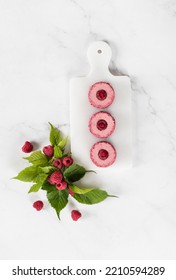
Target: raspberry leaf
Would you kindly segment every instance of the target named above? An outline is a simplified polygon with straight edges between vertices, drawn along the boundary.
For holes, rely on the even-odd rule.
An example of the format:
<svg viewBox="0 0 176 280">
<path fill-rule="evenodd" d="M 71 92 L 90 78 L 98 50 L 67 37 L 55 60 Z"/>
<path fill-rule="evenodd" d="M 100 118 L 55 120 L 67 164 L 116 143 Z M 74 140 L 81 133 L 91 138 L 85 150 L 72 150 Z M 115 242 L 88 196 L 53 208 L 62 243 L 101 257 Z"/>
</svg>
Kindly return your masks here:
<svg viewBox="0 0 176 280">
<path fill-rule="evenodd" d="M 43 172 L 41 173 L 49 174 L 55 171 L 57 169 L 55 167 L 51 166 L 47 166 L 43 167 L 39 167 L 39 171 Z"/>
<path fill-rule="evenodd" d="M 67 143 L 68 139 L 68 137 L 66 137 L 60 141 L 58 145 L 61 149 L 62 151 L 64 149 Z"/>
<path fill-rule="evenodd" d="M 38 183 L 42 183 L 43 184 L 47 178 L 48 176 L 48 174 L 43 173 L 39 173 L 37 177 L 35 178 L 35 182 Z"/>
<path fill-rule="evenodd" d="M 65 170 L 63 174 L 65 179 L 66 180 L 71 183 L 72 183 L 79 180 L 83 177 L 84 177 L 85 173 L 87 172 L 85 168 L 77 164 L 73 164 L 70 166 Z"/>
<path fill-rule="evenodd" d="M 48 176 L 48 174 L 39 174 L 36 178 L 36 184 L 33 185 L 28 192 L 29 193 L 34 192 L 38 192 L 40 188 L 41 188 Z"/>
<path fill-rule="evenodd" d="M 84 194 L 89 192 L 93 190 L 93 188 L 81 188 L 77 186 L 73 185 L 69 185 L 69 187 L 74 193 L 79 194 Z"/>
<path fill-rule="evenodd" d="M 36 166 L 43 166 L 47 164 L 48 164 L 48 160 L 46 156 L 40 151 L 36 151 L 34 152 L 28 157 L 24 157 L 24 159 L 28 160 L 30 163 Z"/>
<path fill-rule="evenodd" d="M 42 185 L 41 183 L 37 183 L 35 184 L 29 189 L 28 193 L 34 192 L 38 192 Z"/>
<path fill-rule="evenodd" d="M 36 179 L 38 176 L 39 175 L 38 168 L 37 166 L 31 166 L 29 167 L 28 167 L 24 169 L 15 177 L 13 178 L 24 182 L 36 182 Z"/>
<path fill-rule="evenodd" d="M 48 191 L 49 189 L 50 188 L 54 186 L 52 185 L 47 181 L 45 181 L 42 186 L 41 189 L 44 190 Z"/>
<path fill-rule="evenodd" d="M 54 127 L 51 123 L 49 123 L 50 125 L 50 141 L 51 145 L 56 146 L 57 146 L 62 139 L 61 138 L 60 131 Z"/>
<path fill-rule="evenodd" d="M 47 196 L 48 200 L 51 205 L 55 210 L 59 219 L 60 219 L 60 213 L 63 208 L 67 205 L 68 201 L 68 194 L 67 190 L 61 190 L 63 191 L 57 190 L 55 186 L 50 186 L 47 191 Z"/>
<path fill-rule="evenodd" d="M 80 194 L 76 193 L 72 196 L 79 202 L 85 204 L 95 204 L 100 202 L 104 200 L 109 196 L 107 192 L 100 189 L 94 189 L 90 191 L 83 194 Z"/>
<path fill-rule="evenodd" d="M 54 157 L 57 158 L 61 158 L 63 154 L 61 148 L 58 146 L 54 146 Z"/>
</svg>

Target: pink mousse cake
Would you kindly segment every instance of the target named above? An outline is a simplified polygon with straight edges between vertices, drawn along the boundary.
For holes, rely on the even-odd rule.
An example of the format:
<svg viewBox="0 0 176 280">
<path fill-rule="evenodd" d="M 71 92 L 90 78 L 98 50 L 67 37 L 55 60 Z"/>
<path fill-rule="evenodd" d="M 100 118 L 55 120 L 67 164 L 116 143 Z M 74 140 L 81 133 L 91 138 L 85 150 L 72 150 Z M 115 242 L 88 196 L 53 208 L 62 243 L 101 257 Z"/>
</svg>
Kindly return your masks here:
<svg viewBox="0 0 176 280">
<path fill-rule="evenodd" d="M 103 142 L 98 142 L 93 145 L 90 151 L 90 157 L 92 161 L 96 166 L 101 167 L 106 167 L 110 166 L 115 162 L 116 158 L 116 151 L 114 147 L 108 142 L 102 141 Z"/>
<path fill-rule="evenodd" d="M 90 89 L 88 95 L 89 100 L 92 106 L 96 107 L 97 108 L 106 108 L 111 105 L 115 97 L 115 93 L 112 87 L 109 83 L 103 82 L 98 82 L 94 84 L 93 84 Z"/>
<path fill-rule="evenodd" d="M 106 112 L 100 111 L 102 112 L 98 112 L 94 114 L 93 114 L 89 121 L 89 129 L 90 131 L 95 137 L 100 138 L 106 138 L 110 136 L 114 131 L 115 127 L 115 120 L 112 116 L 112 115 Z"/>
</svg>

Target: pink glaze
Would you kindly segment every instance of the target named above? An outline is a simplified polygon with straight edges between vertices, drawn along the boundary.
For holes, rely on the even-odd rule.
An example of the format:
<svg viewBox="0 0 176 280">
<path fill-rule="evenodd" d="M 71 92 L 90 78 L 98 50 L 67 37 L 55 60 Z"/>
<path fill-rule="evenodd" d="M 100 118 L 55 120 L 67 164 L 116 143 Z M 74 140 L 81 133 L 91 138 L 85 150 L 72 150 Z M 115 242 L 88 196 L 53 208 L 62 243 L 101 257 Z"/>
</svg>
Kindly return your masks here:
<svg viewBox="0 0 176 280">
<path fill-rule="evenodd" d="M 90 131 L 95 137 L 100 138 L 106 138 L 108 137 L 114 132 L 115 128 L 115 120 L 112 116 L 112 115 L 106 112 L 100 111 L 102 112 L 98 112 L 94 114 L 93 114 L 89 121 L 89 129 Z"/>
<path fill-rule="evenodd" d="M 98 82 L 94 84 L 93 84 L 90 89 L 88 95 L 89 100 L 92 106 L 96 107 L 97 108 L 106 108 L 111 105 L 115 97 L 115 95 L 114 91 L 112 87 L 109 83 L 103 82 Z"/>
<path fill-rule="evenodd" d="M 98 142 L 93 145 L 90 151 L 90 157 L 92 161 L 96 166 L 101 167 L 106 167 L 110 166 L 115 162 L 116 158 L 116 151 L 114 147 L 109 142 L 101 141 L 103 142 Z"/>
</svg>

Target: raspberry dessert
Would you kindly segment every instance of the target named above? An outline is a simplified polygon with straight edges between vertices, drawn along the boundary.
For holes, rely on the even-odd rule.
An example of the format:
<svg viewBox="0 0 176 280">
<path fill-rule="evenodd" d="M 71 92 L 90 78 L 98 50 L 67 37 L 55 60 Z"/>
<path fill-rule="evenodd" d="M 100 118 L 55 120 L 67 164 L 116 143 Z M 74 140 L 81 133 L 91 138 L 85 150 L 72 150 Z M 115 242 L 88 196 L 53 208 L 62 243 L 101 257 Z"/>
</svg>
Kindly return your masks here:
<svg viewBox="0 0 176 280">
<path fill-rule="evenodd" d="M 110 84 L 105 82 L 98 82 L 94 84 L 93 84 L 90 89 L 88 95 L 89 100 L 92 106 L 96 107 L 97 108 L 106 108 L 111 105 L 115 97 L 115 93 L 114 90 Z"/>
<path fill-rule="evenodd" d="M 94 114 L 93 114 L 89 121 L 89 129 L 90 131 L 95 137 L 100 138 L 106 138 L 110 136 L 114 131 L 115 127 L 115 120 L 112 116 L 112 115 L 106 112 L 100 111 L 102 112 L 98 112 Z"/>
<path fill-rule="evenodd" d="M 93 145 L 90 151 L 90 157 L 92 161 L 96 166 L 101 167 L 107 167 L 111 165 L 115 162 L 116 158 L 116 151 L 112 144 L 109 143 L 109 142 L 101 141 L 103 142 L 98 142 Z"/>
</svg>

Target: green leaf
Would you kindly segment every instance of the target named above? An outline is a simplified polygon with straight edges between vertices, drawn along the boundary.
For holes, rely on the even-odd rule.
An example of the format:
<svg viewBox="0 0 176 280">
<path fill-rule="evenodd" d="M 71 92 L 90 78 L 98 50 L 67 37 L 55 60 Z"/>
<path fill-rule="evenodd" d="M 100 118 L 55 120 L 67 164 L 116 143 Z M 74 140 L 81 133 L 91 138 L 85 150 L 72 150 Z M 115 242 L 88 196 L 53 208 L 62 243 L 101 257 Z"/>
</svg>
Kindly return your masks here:
<svg viewBox="0 0 176 280">
<path fill-rule="evenodd" d="M 68 136 L 66 137 L 60 141 L 58 145 L 59 145 L 59 147 L 63 150 L 64 149 L 66 145 L 68 140 Z"/>
<path fill-rule="evenodd" d="M 36 166 L 31 166 L 29 167 L 28 167 L 24 169 L 15 177 L 13 178 L 16 179 L 17 179 L 21 181 L 28 182 L 35 182 L 37 177 L 39 173 L 38 172 L 38 167 Z"/>
<path fill-rule="evenodd" d="M 44 173 L 49 174 L 55 171 L 57 169 L 55 167 L 51 166 L 46 166 L 44 167 L 39 167 L 39 170 Z"/>
<path fill-rule="evenodd" d="M 48 160 L 46 156 L 40 151 L 36 151 L 34 152 L 28 157 L 23 158 L 27 160 L 31 163 L 36 166 L 43 166 L 47 164 L 48 162 Z"/>
<path fill-rule="evenodd" d="M 57 158 L 61 158 L 63 154 L 61 148 L 58 146 L 54 146 L 54 157 Z"/>
<path fill-rule="evenodd" d="M 42 186 L 41 189 L 44 190 L 48 191 L 50 189 L 48 188 L 53 188 L 54 187 L 55 189 L 55 186 L 51 185 L 48 181 L 45 181 Z"/>
<path fill-rule="evenodd" d="M 60 213 L 63 208 L 67 205 L 68 201 L 68 194 L 67 190 L 61 190 L 63 191 L 57 190 L 55 186 L 50 186 L 52 187 L 48 188 L 47 195 L 48 200 L 51 205 L 56 211 L 58 217 L 60 220 Z"/>
<path fill-rule="evenodd" d="M 43 173 L 39 173 L 35 180 L 35 182 L 39 183 L 40 182 L 43 184 L 47 178 L 48 176 L 48 174 Z"/>
<path fill-rule="evenodd" d="M 28 193 L 34 192 L 38 192 L 41 187 L 41 183 L 37 183 L 35 184 L 29 189 Z"/>
<path fill-rule="evenodd" d="M 84 178 L 85 173 L 87 172 L 85 168 L 77 164 L 73 164 L 67 168 L 64 172 L 64 177 L 68 182 L 72 182 L 70 183 L 80 180 L 83 176 Z"/>
<path fill-rule="evenodd" d="M 39 188 L 40 189 L 47 178 L 48 176 L 48 174 L 39 174 L 36 178 L 36 184 L 33 185 L 28 192 L 29 193 L 34 192 L 38 192 Z"/>
<path fill-rule="evenodd" d="M 100 202 L 104 200 L 109 196 L 107 192 L 100 189 L 95 189 L 91 190 L 91 191 L 84 194 L 74 194 L 73 197 L 79 202 L 85 204 L 95 204 Z"/>
<path fill-rule="evenodd" d="M 60 131 L 54 127 L 51 123 L 49 123 L 50 125 L 50 141 L 51 145 L 56 146 L 58 145 L 61 140 L 62 140 L 60 135 Z"/>
<path fill-rule="evenodd" d="M 69 187 L 74 193 L 79 194 L 84 194 L 93 190 L 93 188 L 81 188 L 77 186 L 73 185 L 69 185 Z"/>
</svg>

